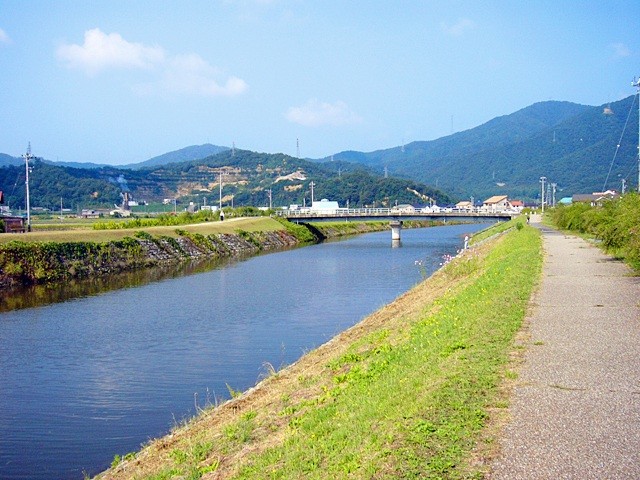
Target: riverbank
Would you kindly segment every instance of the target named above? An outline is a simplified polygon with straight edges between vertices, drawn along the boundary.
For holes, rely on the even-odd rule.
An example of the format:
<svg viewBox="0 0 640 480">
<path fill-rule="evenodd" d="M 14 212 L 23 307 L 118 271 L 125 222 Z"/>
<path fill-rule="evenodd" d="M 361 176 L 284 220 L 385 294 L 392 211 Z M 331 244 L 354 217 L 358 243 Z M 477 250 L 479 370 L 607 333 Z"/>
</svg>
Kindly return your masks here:
<svg viewBox="0 0 640 480">
<path fill-rule="evenodd" d="M 207 409 L 199 417 L 150 444 L 139 453 L 115 457 L 113 468 L 98 477 L 104 479 L 137 478 L 339 478 L 369 478 L 377 476 L 391 478 L 472 477 L 484 471 L 483 460 L 493 446 L 487 428 L 507 405 L 499 387 L 503 378 L 510 375 L 505 369 L 532 290 L 538 278 L 541 264 L 540 237 L 536 230 L 526 227 L 512 230 L 460 256 L 406 294 L 285 369 L 276 371 L 254 388 L 242 394 L 229 387 L 233 400 Z"/>
<path fill-rule="evenodd" d="M 295 224 L 266 217 L 236 218 L 225 222 L 209 222 L 173 227 L 151 227 L 143 229 L 113 230 L 80 230 L 7 234 L 2 236 L 4 243 L 0 243 L 0 287 L 9 288 L 18 286 L 48 284 L 75 279 L 92 278 L 141 269 L 214 258 L 237 257 L 253 255 L 261 252 L 289 248 L 307 243 L 315 243 L 330 238 L 383 230 L 388 228 L 388 222 L 304 224 Z M 407 227 L 432 226 L 436 222 L 412 222 Z"/>
</svg>

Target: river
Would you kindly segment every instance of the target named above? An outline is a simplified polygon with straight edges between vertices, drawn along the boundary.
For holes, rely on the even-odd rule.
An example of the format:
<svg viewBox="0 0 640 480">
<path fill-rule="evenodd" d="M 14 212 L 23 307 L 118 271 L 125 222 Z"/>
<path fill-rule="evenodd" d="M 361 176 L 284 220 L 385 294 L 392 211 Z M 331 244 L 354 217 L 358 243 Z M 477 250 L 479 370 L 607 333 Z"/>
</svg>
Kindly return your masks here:
<svg viewBox="0 0 640 480">
<path fill-rule="evenodd" d="M 0 479 L 80 479 L 106 469 L 115 456 L 138 450 L 145 441 L 162 435 L 202 407 L 229 397 L 228 387 L 242 391 L 254 385 L 271 367 L 282 368 L 397 297 L 438 268 L 443 256 L 462 247 L 464 236 L 487 226 L 478 223 L 402 231 L 402 248 L 392 248 L 389 230 L 228 263 L 219 268 L 117 289 L 90 290 L 92 295 L 0 313 Z M 33 303 L 16 301 L 19 306 Z"/>
</svg>

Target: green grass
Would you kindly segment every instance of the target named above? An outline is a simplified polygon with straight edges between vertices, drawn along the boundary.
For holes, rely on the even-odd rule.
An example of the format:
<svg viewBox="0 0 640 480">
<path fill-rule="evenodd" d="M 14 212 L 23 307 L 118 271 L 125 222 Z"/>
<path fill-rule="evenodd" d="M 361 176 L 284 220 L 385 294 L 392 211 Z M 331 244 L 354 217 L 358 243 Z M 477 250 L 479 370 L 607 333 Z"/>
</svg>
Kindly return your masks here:
<svg viewBox="0 0 640 480">
<path fill-rule="evenodd" d="M 535 230 L 527 228 L 509 234 L 478 267 L 474 280 L 442 298 L 415 321 L 406 339 L 398 344 L 387 342 L 383 334 L 371 339 L 365 354 L 357 354 L 362 344 L 331 366 L 335 370 L 334 385 L 310 405 L 305 405 L 292 415 L 289 423 L 290 433 L 284 442 L 251 460 L 236 478 L 461 478 L 472 474 L 464 463 L 488 417 L 488 409 L 498 399 L 497 388 L 503 375 L 511 379 L 512 373 L 503 371 L 514 334 L 520 328 L 528 300 L 541 268 L 539 237 Z M 457 264 L 448 266 L 455 271 Z"/>
<path fill-rule="evenodd" d="M 227 233 L 234 233 L 238 230 L 254 231 L 268 231 L 279 230 L 284 228 L 280 223 L 270 217 L 249 217 L 217 222 L 207 222 L 188 225 L 148 227 L 143 229 L 139 228 L 108 230 L 92 230 L 92 223 L 87 223 L 83 229 L 78 224 L 64 230 L 36 229 L 32 232 L 21 234 L 0 234 L 0 244 L 7 243 L 13 240 L 25 242 L 104 242 L 122 240 L 125 236 L 133 237 L 135 232 L 143 230 L 157 236 L 163 235 L 175 238 L 179 236 L 176 232 L 177 228 L 191 232 L 205 235 Z"/>
<path fill-rule="evenodd" d="M 539 280 L 542 264 L 541 241 L 538 229 L 525 227 L 511 231 L 455 259 L 431 278 L 324 346 L 306 355 L 296 364 L 269 377 L 254 394 L 244 395 L 211 410 L 171 435 L 153 443 L 139 456 L 146 459 L 132 471 L 133 465 L 124 465 L 120 475 L 106 478 L 196 478 L 214 470 L 222 478 L 260 479 L 395 478 L 482 478 L 484 472 L 477 459 L 493 449 L 496 418 L 500 418 L 509 401 L 502 386 L 517 379 L 517 373 L 509 369 L 509 354 L 515 349 L 514 336 L 521 326 L 533 288 Z M 207 445 L 205 455 L 193 456 L 193 445 Z"/>
</svg>

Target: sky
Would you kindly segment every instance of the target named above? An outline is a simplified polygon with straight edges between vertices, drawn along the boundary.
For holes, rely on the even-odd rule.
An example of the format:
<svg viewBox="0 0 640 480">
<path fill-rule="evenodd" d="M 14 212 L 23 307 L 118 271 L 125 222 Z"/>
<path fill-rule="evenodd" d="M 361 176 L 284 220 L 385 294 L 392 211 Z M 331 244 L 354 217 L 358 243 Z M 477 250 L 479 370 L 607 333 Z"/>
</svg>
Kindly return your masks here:
<svg viewBox="0 0 640 480">
<path fill-rule="evenodd" d="M 30 142 L 33 155 L 51 160 L 119 164 L 138 162 L 191 145 L 210 144 L 320 159 L 345 150 L 368 152 L 423 140 L 431 140 L 477 126 L 540 101 L 557 100 L 599 106 L 637 93 L 631 82 L 640 75 L 640 3 L 634 1 L 460 0 L 205 0 L 201 1 L 127 0 L 0 0 L 0 152 L 15 156 L 24 154 Z"/>
</svg>

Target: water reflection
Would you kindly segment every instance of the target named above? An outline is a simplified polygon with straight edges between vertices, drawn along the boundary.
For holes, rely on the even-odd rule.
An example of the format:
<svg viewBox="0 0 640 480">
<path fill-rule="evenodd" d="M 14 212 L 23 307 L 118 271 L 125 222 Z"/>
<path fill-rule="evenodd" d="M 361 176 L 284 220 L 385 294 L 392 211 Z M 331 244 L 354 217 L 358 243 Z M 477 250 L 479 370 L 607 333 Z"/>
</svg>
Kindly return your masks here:
<svg viewBox="0 0 640 480">
<path fill-rule="evenodd" d="M 119 289 L 136 287 L 170 278 L 175 278 L 204 272 L 228 266 L 233 263 L 243 260 L 247 257 L 237 257 L 232 259 L 228 258 L 212 258 L 159 267 L 142 269 L 110 275 L 86 279 L 72 279 L 64 282 L 46 285 L 22 286 L 3 290 L 0 294 L 0 312 L 5 312 L 62 302 L 75 298 L 92 296 Z"/>
<path fill-rule="evenodd" d="M 164 434 L 174 422 L 194 413 L 195 394 L 201 403 L 209 396 L 228 397 L 227 384 L 240 391 L 252 387 L 264 372 L 265 361 L 277 367 L 290 363 L 389 302 L 423 278 L 415 262 L 420 259 L 427 275 L 437 269 L 443 254 L 453 253 L 462 246 L 464 235 L 482 227 L 474 224 L 403 231 L 403 248 L 390 248 L 388 231 L 236 261 L 210 271 L 205 263 L 158 271 L 138 271 L 105 281 L 79 282 L 62 295 L 51 289 L 39 289 L 39 301 L 80 296 L 76 300 L 2 313 L 0 319 L 0 479 L 83 478 L 83 471 L 93 474 L 109 466 L 114 455 L 137 450 L 147 439 Z M 23 307 L 37 303 L 24 298 L 13 303 Z"/>
</svg>

